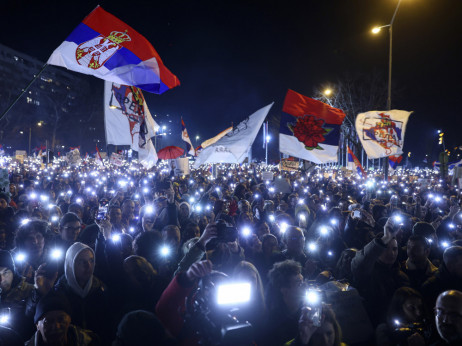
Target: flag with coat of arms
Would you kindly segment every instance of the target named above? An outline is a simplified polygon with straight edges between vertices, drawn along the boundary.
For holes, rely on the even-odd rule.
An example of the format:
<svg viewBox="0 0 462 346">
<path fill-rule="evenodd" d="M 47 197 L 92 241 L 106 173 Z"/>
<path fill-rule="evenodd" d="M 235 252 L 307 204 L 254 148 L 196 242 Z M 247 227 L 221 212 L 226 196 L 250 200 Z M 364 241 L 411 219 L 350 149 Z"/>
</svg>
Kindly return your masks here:
<svg viewBox="0 0 462 346">
<path fill-rule="evenodd" d="M 74 30 L 52 54 L 48 60 L 47 64 L 65 67 L 70 70 L 90 75 L 119 84 L 134 86 L 149 92 L 159 94 L 180 85 L 178 78 L 164 65 L 158 53 L 146 38 L 118 18 L 107 12 L 102 7 L 97 6 Z"/>
</svg>

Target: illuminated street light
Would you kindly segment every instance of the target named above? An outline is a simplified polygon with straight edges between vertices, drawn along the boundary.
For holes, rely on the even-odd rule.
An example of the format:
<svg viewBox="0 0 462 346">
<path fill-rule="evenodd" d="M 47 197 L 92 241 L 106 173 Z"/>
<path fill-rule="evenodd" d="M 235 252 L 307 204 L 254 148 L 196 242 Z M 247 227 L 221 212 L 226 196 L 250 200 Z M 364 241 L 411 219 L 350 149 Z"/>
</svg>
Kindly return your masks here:
<svg viewBox="0 0 462 346">
<path fill-rule="evenodd" d="M 332 90 L 328 88 L 329 89 L 325 89 L 323 93 L 324 93 L 325 96 L 330 96 L 332 94 Z"/>
<path fill-rule="evenodd" d="M 391 94 L 392 72 L 392 34 L 393 24 L 399 7 L 402 0 L 398 0 L 398 2 L 391 20 L 390 24 L 377 27 L 372 29 L 372 33 L 377 34 L 381 31 L 381 27 L 382 28 L 388 27 L 389 31 L 389 60 L 388 87 L 387 106 L 387 110 L 391 110 Z M 388 158 L 384 158 L 383 163 L 384 179 L 387 180 L 388 178 Z"/>
</svg>

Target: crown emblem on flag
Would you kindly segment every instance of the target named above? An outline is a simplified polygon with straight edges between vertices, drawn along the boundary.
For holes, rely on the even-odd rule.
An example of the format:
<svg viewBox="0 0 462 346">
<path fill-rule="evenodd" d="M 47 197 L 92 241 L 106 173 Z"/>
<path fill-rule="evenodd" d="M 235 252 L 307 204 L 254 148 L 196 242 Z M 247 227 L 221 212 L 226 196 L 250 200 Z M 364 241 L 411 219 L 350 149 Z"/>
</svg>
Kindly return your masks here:
<svg viewBox="0 0 462 346">
<path fill-rule="evenodd" d="M 127 41 L 131 41 L 131 39 L 129 35 L 128 36 L 127 31 L 124 32 L 112 31 L 108 37 L 107 38 L 111 41 L 117 44 L 121 44 L 123 42 Z"/>
</svg>

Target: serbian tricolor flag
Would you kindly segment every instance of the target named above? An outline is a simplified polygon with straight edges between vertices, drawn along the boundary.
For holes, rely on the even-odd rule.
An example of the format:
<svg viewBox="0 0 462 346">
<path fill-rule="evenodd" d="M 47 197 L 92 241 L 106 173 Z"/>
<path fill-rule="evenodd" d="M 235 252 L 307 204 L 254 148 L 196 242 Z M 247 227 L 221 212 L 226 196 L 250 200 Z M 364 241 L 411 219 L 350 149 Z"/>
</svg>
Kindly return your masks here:
<svg viewBox="0 0 462 346">
<path fill-rule="evenodd" d="M 349 147 L 347 147 L 348 153 L 348 162 L 352 167 L 353 163 L 355 167 L 358 174 L 364 176 L 362 177 L 366 177 L 366 174 L 360 162 L 356 156 L 354 154 Z"/>
<path fill-rule="evenodd" d="M 101 166 L 103 165 L 103 161 L 99 150 L 97 146 L 96 147 L 96 153 L 95 157 L 96 159 L 96 163 Z"/>
<path fill-rule="evenodd" d="M 53 53 L 47 63 L 53 65 L 61 66 L 70 70 L 90 75 L 120 84 L 134 86 L 152 93 L 160 94 L 179 85 L 179 80 L 164 65 L 159 55 L 151 44 L 146 39 L 131 27 L 98 6 L 85 18 Z"/>
<path fill-rule="evenodd" d="M 337 156 L 340 134 L 340 127 L 345 117 L 345 113 L 341 110 L 330 106 L 320 101 L 307 97 L 289 89 L 286 96 L 283 107 L 283 112 L 281 119 L 279 140 L 281 153 L 311 161 L 317 164 L 339 161 Z"/>
<path fill-rule="evenodd" d="M 396 169 L 396 168 L 400 163 L 402 160 L 402 155 L 393 155 L 388 157 L 389 161 L 389 164 L 392 169 Z"/>
<path fill-rule="evenodd" d="M 181 117 L 182 135 L 182 140 L 185 142 L 186 146 L 186 150 L 185 152 L 190 155 L 195 156 L 195 151 L 190 140 L 185 124 L 182 118 Z"/>
</svg>

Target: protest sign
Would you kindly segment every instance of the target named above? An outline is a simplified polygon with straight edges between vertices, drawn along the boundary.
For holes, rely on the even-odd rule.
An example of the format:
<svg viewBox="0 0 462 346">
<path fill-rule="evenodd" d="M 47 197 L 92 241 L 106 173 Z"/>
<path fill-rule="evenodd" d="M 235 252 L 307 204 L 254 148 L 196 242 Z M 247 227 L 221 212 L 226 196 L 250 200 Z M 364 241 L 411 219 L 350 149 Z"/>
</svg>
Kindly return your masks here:
<svg viewBox="0 0 462 346">
<path fill-rule="evenodd" d="M 267 181 L 272 181 L 273 179 L 273 173 L 271 172 L 262 172 L 262 180 Z"/>
<path fill-rule="evenodd" d="M 71 152 L 66 153 L 66 158 L 69 164 L 72 165 L 78 165 L 81 161 L 81 159 L 79 149 L 76 148 L 76 149 L 69 151 Z"/>
<path fill-rule="evenodd" d="M 190 173 L 189 168 L 189 159 L 186 157 L 182 158 L 179 158 L 175 159 L 175 167 L 174 172 L 175 176 L 181 176 L 186 175 Z"/>
<path fill-rule="evenodd" d="M 123 156 L 121 155 L 122 154 L 112 153 L 110 157 L 110 163 L 116 166 L 120 166 L 119 167 L 123 165 Z"/>
<path fill-rule="evenodd" d="M 280 170 L 293 171 L 297 171 L 299 167 L 299 162 L 286 159 L 281 159 L 280 164 Z"/>
</svg>

